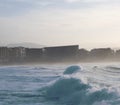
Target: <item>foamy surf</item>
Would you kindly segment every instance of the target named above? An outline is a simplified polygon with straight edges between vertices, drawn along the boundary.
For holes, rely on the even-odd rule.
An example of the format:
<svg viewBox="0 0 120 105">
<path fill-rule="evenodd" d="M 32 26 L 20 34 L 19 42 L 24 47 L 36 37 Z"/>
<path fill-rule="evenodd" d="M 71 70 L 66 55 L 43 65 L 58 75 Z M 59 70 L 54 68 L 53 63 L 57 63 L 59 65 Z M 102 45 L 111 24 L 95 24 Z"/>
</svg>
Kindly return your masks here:
<svg viewBox="0 0 120 105">
<path fill-rule="evenodd" d="M 120 76 L 119 63 L 118 65 L 100 64 L 79 64 L 77 65 L 53 65 L 31 66 L 22 66 L 0 67 L 0 105 L 120 105 Z"/>
<path fill-rule="evenodd" d="M 75 76 L 71 77 L 71 75 L 68 79 L 68 77 L 66 78 L 64 77 L 59 79 L 54 83 L 46 88 L 45 94 L 44 94 L 46 99 L 56 102 L 56 104 L 67 105 L 119 105 L 119 95 L 115 92 L 117 91 L 110 91 L 110 88 L 105 87 L 94 90 L 96 89 L 95 88 L 91 86 L 94 86 L 89 84 L 89 83 L 86 84 L 82 82 L 80 78 L 79 79 L 74 77 Z M 73 71 L 75 70 L 75 74 L 77 72 L 76 69 L 81 68 L 77 66 L 69 66 L 63 73 L 65 74 L 66 71 L 71 74 L 73 74 L 74 73 Z M 72 73 L 71 71 L 72 68 Z"/>
</svg>

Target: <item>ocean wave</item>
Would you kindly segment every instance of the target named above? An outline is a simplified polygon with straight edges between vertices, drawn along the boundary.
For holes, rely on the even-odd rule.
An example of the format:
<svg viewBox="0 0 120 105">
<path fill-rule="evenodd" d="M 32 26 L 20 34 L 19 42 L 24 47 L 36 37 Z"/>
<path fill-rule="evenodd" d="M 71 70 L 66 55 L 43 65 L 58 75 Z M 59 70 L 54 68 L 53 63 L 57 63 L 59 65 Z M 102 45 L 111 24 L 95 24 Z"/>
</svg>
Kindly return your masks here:
<svg viewBox="0 0 120 105">
<path fill-rule="evenodd" d="M 53 69 L 46 66 L 47 67 L 44 67 L 49 69 L 45 69 L 39 66 L 30 67 L 14 69 L 10 68 L 11 69 L 5 68 L 1 68 L 0 74 L 0 80 L 1 78 L 0 85 L 1 83 L 0 92 L 0 105 L 11 105 L 12 102 L 12 105 L 120 105 L 120 82 L 119 73 L 110 73 L 112 72 L 116 72 L 120 70 L 116 70 L 105 67 L 111 66 L 103 65 L 96 65 L 98 66 L 92 65 L 69 66 L 66 70 L 66 65 L 60 68 L 56 66 L 56 68 L 54 65 Z"/>
<path fill-rule="evenodd" d="M 120 67 L 108 66 L 105 68 L 115 70 L 120 70 Z"/>
<path fill-rule="evenodd" d="M 82 81 L 78 79 L 72 78 L 60 78 L 62 79 L 57 80 L 54 84 L 45 88 L 44 95 L 47 100 L 55 101 L 56 102 L 63 105 L 119 105 L 120 101 L 117 99 L 119 99 L 117 94 L 116 93 L 111 91 L 111 92 L 107 89 L 96 90 L 92 92 L 89 91 L 93 89 L 92 88 L 89 84 L 86 84 L 82 83 Z"/>
<path fill-rule="evenodd" d="M 118 95 L 116 91 L 113 91 L 108 88 L 109 87 L 104 88 L 94 89 L 93 85 L 90 85 L 92 84 L 82 82 L 82 80 L 74 77 L 75 76 L 68 76 L 70 77 L 63 76 L 57 80 L 52 84 L 43 88 L 42 88 L 44 92 L 43 93 L 44 98 L 49 101 L 56 102 L 57 105 L 120 105 L 119 95 Z M 79 70 L 81 70 L 79 66 L 70 66 L 62 73 L 67 75 L 75 73 Z"/>
<path fill-rule="evenodd" d="M 108 66 L 104 69 L 106 69 L 106 71 L 117 74 L 119 73 L 120 75 L 120 67 L 110 66 Z"/>
<path fill-rule="evenodd" d="M 78 66 L 71 66 L 69 67 L 65 70 L 63 74 L 72 74 L 77 72 L 82 69 Z"/>
<path fill-rule="evenodd" d="M 111 100 L 113 100 L 117 98 L 117 96 L 114 92 L 110 92 L 106 89 L 97 90 L 97 91 L 92 92 L 88 91 L 93 88 L 88 84 L 85 84 L 81 82 L 82 81 L 74 78 L 63 78 L 61 79 L 60 79 L 54 83 L 54 84 L 50 86 L 45 88 L 45 90 L 44 95 L 47 100 L 55 101 L 59 103 L 59 104 L 68 105 L 98 105 L 96 104 L 100 105 L 100 103 L 104 102 L 103 101 L 111 105 L 114 105 L 114 104 L 112 104 Z M 115 105 L 119 105 L 120 104 L 116 104 Z M 101 105 L 104 105 L 102 103 Z"/>
</svg>

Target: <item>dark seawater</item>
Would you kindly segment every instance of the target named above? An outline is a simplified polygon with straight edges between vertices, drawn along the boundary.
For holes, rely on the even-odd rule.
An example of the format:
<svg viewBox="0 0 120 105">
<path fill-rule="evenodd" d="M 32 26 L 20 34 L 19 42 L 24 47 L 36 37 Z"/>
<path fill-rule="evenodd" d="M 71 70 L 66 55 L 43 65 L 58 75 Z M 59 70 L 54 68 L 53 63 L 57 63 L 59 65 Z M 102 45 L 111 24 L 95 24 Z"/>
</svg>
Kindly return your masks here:
<svg viewBox="0 0 120 105">
<path fill-rule="evenodd" d="M 37 65 L 27 66 L 29 65 L 23 66 L 1 66 L 0 69 L 0 105 L 120 105 L 120 64 L 116 63 L 106 63 L 97 64 L 93 63 L 89 64 L 85 63 L 87 64 L 81 64 L 65 65 L 61 64 L 57 65 Z"/>
</svg>

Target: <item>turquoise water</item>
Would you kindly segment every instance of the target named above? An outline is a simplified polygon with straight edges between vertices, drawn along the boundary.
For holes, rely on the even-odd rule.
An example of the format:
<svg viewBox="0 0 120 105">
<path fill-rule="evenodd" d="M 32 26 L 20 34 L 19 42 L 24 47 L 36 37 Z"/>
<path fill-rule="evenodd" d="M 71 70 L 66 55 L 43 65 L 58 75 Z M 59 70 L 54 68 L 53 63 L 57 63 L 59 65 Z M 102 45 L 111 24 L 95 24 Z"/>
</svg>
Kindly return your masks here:
<svg viewBox="0 0 120 105">
<path fill-rule="evenodd" d="M 0 69 L 0 105 L 120 105 L 120 65 L 117 63 L 111 64 L 113 63 L 101 64 L 89 64 L 85 63 L 87 64 L 77 64 L 65 65 L 61 64 L 57 65 L 35 65 L 29 66 L 31 65 L 17 66 L 1 66 Z"/>
</svg>

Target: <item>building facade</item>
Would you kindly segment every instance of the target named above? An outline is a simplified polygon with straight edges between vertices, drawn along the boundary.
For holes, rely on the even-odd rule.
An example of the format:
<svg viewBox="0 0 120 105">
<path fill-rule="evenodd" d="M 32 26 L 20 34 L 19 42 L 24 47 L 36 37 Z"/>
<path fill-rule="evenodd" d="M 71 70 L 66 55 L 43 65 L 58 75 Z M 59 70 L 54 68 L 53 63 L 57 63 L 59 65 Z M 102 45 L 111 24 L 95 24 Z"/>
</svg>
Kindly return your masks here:
<svg viewBox="0 0 120 105">
<path fill-rule="evenodd" d="M 0 47 L 0 63 L 5 63 L 9 61 L 8 56 L 9 58 L 9 49 L 6 47 Z"/>
<path fill-rule="evenodd" d="M 12 63 L 12 61 L 15 62 L 21 62 L 25 60 L 26 54 L 26 49 L 23 47 L 15 47 L 13 48 L 9 48 L 9 58 Z"/>
<path fill-rule="evenodd" d="M 27 48 L 26 51 L 26 60 L 31 62 L 38 61 L 42 61 L 43 59 L 43 49 L 35 48 Z"/>
<path fill-rule="evenodd" d="M 70 46 L 65 46 L 51 47 L 46 47 L 44 50 L 45 56 L 47 60 L 56 61 L 72 60 L 75 60 L 77 56 L 79 48 L 79 46 L 77 45 L 74 45 Z"/>
</svg>

